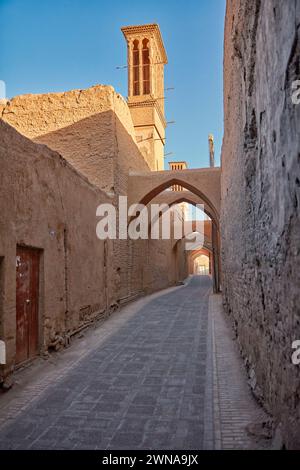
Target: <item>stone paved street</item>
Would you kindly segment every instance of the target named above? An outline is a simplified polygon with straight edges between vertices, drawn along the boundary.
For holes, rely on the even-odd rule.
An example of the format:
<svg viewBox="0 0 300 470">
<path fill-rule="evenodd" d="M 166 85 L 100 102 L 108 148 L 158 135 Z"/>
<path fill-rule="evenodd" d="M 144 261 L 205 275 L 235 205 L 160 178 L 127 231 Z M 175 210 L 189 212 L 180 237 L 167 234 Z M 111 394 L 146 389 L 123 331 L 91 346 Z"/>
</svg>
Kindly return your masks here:
<svg viewBox="0 0 300 470">
<path fill-rule="evenodd" d="M 254 441 L 246 432 L 247 424 L 264 421 L 267 417 L 252 397 L 244 369 L 229 327 L 222 312 L 221 297 L 211 294 L 211 281 L 209 277 L 196 276 L 189 279 L 184 287 L 172 288 L 134 302 L 113 315 L 101 325 L 87 331 L 82 339 L 75 340 L 71 347 L 46 361 L 39 359 L 27 370 L 17 373 L 17 382 L 10 392 L 0 396 L 0 449 L 194 449 L 232 449 L 265 448 L 267 443 Z"/>
<path fill-rule="evenodd" d="M 124 324 L 99 347 L 86 356 L 63 377 L 46 389 L 40 398 L 18 415 L 16 420 L 0 431 L 0 448 L 40 449 L 138 449 L 199 449 L 203 448 L 204 426 L 204 409 L 208 312 L 208 302 L 211 285 L 210 278 L 194 277 L 187 287 L 174 290 L 151 301 Z"/>
</svg>

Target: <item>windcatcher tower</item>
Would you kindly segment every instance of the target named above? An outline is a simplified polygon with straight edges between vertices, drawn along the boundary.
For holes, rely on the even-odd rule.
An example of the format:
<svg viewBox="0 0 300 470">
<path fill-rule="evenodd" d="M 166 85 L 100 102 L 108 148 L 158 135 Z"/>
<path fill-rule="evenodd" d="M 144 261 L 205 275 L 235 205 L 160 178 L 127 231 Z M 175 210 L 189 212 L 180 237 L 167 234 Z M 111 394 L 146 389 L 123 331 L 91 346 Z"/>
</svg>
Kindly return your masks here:
<svg viewBox="0 0 300 470">
<path fill-rule="evenodd" d="M 128 103 L 133 121 L 137 143 L 141 151 L 151 170 L 155 171 L 164 169 L 164 156 L 165 134 L 166 122 L 164 108 L 164 65 L 167 64 L 167 57 L 159 27 L 157 24 L 148 24 L 144 25 L 130 26 L 121 28 L 127 42 L 128 86 Z"/>
</svg>

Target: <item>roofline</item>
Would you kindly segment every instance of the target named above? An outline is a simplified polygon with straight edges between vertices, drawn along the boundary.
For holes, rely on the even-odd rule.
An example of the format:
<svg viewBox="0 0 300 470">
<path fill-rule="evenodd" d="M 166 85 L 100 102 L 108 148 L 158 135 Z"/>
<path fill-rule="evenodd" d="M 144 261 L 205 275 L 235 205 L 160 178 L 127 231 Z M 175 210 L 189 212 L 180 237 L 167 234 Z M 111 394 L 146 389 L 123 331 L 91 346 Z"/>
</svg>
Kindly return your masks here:
<svg viewBox="0 0 300 470">
<path fill-rule="evenodd" d="M 178 164 L 183 163 L 187 165 L 187 162 L 182 160 L 183 161 L 170 161 L 167 163 L 172 164 Z"/>
<path fill-rule="evenodd" d="M 161 33 L 159 26 L 157 23 L 149 23 L 149 24 L 125 26 L 121 28 L 121 30 L 126 40 L 127 34 L 131 34 L 143 32 L 155 32 L 157 35 L 159 45 L 162 52 L 163 60 L 164 63 L 167 64 L 168 60 Z"/>
</svg>

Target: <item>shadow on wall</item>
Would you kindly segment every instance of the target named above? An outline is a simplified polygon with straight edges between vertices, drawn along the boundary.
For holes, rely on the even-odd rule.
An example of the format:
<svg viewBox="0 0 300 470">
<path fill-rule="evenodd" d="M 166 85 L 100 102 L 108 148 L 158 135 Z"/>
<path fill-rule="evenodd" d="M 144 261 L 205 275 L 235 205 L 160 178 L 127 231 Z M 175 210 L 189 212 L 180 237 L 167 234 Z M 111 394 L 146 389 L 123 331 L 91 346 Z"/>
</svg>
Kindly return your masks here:
<svg viewBox="0 0 300 470">
<path fill-rule="evenodd" d="M 117 196 L 128 194 L 128 175 L 131 170 L 146 172 L 150 170 L 131 135 L 116 114 L 111 109 L 83 119 L 73 124 L 49 133 L 36 137 L 35 141 L 42 143 L 60 152 L 78 171 L 89 179 L 93 184 L 110 193 L 114 196 L 113 203 L 117 204 Z M 172 249 L 172 242 L 152 241 L 148 243 L 141 241 L 136 242 L 117 240 L 113 242 L 114 258 L 116 273 L 116 282 L 118 286 L 117 300 L 122 303 L 146 292 L 152 292 L 175 284 L 178 280 L 173 270 Z M 146 256 L 148 256 L 147 266 L 143 266 Z M 152 256 L 146 255 L 148 249 Z"/>
<path fill-rule="evenodd" d="M 52 149 L 57 151 L 73 165 L 78 171 L 89 179 L 89 181 L 105 191 L 126 194 L 127 190 L 127 175 L 130 170 L 146 171 L 150 169 L 142 156 L 134 140 L 120 120 L 112 110 L 108 110 L 82 119 L 72 124 L 57 130 L 36 137 L 34 141 L 45 144 Z"/>
<path fill-rule="evenodd" d="M 292 363 L 292 343 L 300 338 L 300 249 L 300 105 L 292 102 L 293 80 L 300 79 L 299 59 L 300 47 L 300 14 L 299 1 L 228 0 L 226 14 L 224 76 L 225 129 L 222 152 L 222 212 L 221 216 L 223 287 L 225 307 L 232 319 L 250 377 L 250 383 L 255 393 L 275 419 L 275 424 L 280 431 L 283 445 L 290 449 L 300 449 L 300 368 Z"/>
<path fill-rule="evenodd" d="M 1 328 L 7 351 L 7 365 L 0 370 L 2 378 L 8 376 L 14 368 L 18 330 L 16 324 L 16 246 L 36 248 L 41 252 L 39 299 L 39 324 L 33 327 L 39 329 L 39 351 L 62 347 L 73 333 L 98 318 L 119 302 L 122 294 L 127 301 L 145 292 L 165 288 L 176 281 L 169 274 L 172 269 L 172 259 L 171 241 L 161 244 L 156 240 L 148 247 L 148 241 L 121 243 L 109 240 L 105 243 L 96 237 L 96 209 L 99 204 L 113 201 L 104 192 L 91 183 L 58 153 L 23 136 L 8 124 L 0 120 L 0 163 L 1 167 L 0 206 L 1 219 L 0 228 L 0 269 L 4 266 L 3 257 L 5 257 L 5 285 L 0 293 Z M 84 157 L 91 157 L 101 177 L 101 156 L 93 154 L 99 147 L 91 149 L 81 134 L 83 129 L 92 129 L 91 136 L 96 131 L 99 115 L 83 121 L 51 134 L 51 138 L 71 155 L 73 149 L 67 143 L 74 127 L 82 131 L 77 135 L 87 144 L 86 155 L 79 159 L 80 163 L 84 162 Z M 125 163 L 126 149 L 121 149 L 117 155 L 121 155 L 117 163 L 112 151 L 109 155 L 111 167 L 120 170 L 112 174 L 111 183 L 121 177 L 125 189 L 129 163 Z M 118 137 L 130 145 L 133 138 L 119 126 Z M 133 163 L 145 167 L 145 162 L 140 162 L 141 154 L 133 154 Z M 110 113 L 103 113 L 105 120 Z M 94 166 L 87 165 L 88 172 Z M 145 269 L 145 258 L 148 262 Z"/>
<path fill-rule="evenodd" d="M 5 257 L 5 270 L 2 274 L 6 281 L 1 294 L 2 304 L 1 327 L 6 345 L 8 359 L 4 374 L 11 372 L 16 354 L 16 246 L 36 248 L 42 253 L 42 262 L 39 267 L 40 275 L 37 297 L 39 301 L 39 324 L 33 327 L 41 332 L 39 346 L 40 351 L 64 343 L 64 338 L 78 328 L 94 319 L 114 303 L 114 279 L 110 264 L 105 269 L 104 250 L 104 243 L 96 238 L 95 229 L 95 213 L 99 203 L 108 202 L 106 195 L 99 189 L 92 185 L 83 177 L 57 153 L 44 146 L 35 143 L 20 134 L 6 123 L 0 121 L 1 138 L 0 143 L 1 186 L 0 209 L 1 214 L 0 235 L 0 256 Z M 109 291 L 103 289 L 107 276 L 110 280 Z"/>
</svg>

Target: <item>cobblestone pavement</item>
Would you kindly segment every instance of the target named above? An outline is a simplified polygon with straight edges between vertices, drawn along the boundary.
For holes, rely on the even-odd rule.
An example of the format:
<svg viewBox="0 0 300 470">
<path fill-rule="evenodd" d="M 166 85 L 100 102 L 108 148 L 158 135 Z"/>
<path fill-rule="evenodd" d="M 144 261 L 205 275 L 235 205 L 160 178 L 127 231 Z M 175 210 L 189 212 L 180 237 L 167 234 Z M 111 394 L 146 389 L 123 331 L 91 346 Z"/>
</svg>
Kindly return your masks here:
<svg viewBox="0 0 300 470">
<path fill-rule="evenodd" d="M 211 285 L 210 278 L 194 277 L 186 287 L 177 289 L 151 301 L 135 314 L 100 346 L 85 357 L 64 376 L 48 387 L 37 400 L 22 411 L 12 423 L 2 429 L 0 433 L 0 448 L 32 449 L 201 449 L 203 445 L 204 427 L 204 405 L 206 362 L 206 346 L 208 315 L 208 302 Z"/>
<path fill-rule="evenodd" d="M 27 377 L 27 382 L 15 386 L 12 391 L 0 397 L 0 449 L 182 449 L 245 448 L 260 447 L 248 437 L 244 427 L 251 422 L 262 417 L 261 410 L 252 397 L 242 368 L 241 361 L 230 336 L 230 331 L 222 315 L 220 296 L 211 295 L 211 278 L 197 276 L 190 279 L 186 286 L 172 289 L 150 296 L 149 300 L 142 299 L 114 314 L 103 324 L 85 334 L 85 340 L 80 340 L 54 359 L 40 363 L 39 369 Z M 26 375 L 24 370 L 19 377 Z"/>
</svg>

